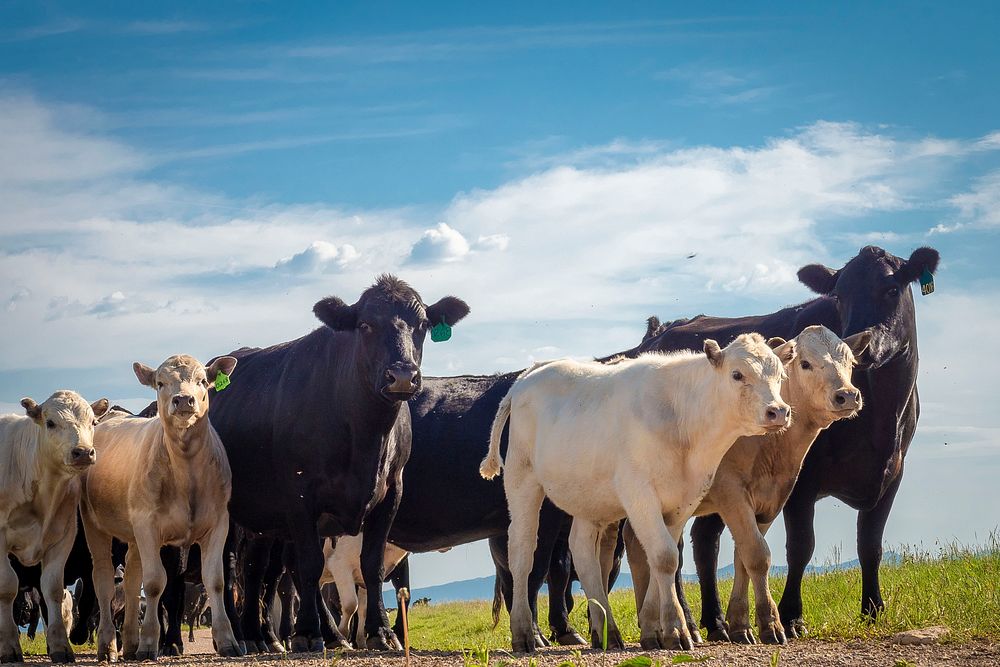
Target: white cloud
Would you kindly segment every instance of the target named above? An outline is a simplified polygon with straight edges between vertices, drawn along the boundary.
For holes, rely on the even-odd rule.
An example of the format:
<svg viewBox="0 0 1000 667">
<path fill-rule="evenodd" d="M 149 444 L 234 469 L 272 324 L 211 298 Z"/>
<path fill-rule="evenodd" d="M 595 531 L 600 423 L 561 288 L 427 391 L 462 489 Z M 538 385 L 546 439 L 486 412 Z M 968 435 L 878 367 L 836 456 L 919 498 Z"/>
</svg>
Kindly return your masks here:
<svg viewBox="0 0 1000 667">
<path fill-rule="evenodd" d="M 1000 170 L 996 170 L 976 180 L 969 191 L 951 197 L 950 203 L 958 209 L 962 221 L 951 225 L 939 225 L 933 229 L 938 232 L 954 231 L 964 227 L 991 228 L 1000 228 Z M 1000 146 L 1000 142 L 995 145 Z"/>
<path fill-rule="evenodd" d="M 332 243 L 319 240 L 313 242 L 304 250 L 286 259 L 279 260 L 275 266 L 277 270 L 301 274 L 308 274 L 325 273 L 342 269 L 359 258 L 360 254 L 352 244 L 344 244 L 339 247 Z"/>
<path fill-rule="evenodd" d="M 428 264 L 454 262 L 464 258 L 470 251 L 470 245 L 461 233 L 442 221 L 434 228 L 426 230 L 421 237 L 414 245 L 409 256 L 410 262 L 418 264 Z"/>
</svg>

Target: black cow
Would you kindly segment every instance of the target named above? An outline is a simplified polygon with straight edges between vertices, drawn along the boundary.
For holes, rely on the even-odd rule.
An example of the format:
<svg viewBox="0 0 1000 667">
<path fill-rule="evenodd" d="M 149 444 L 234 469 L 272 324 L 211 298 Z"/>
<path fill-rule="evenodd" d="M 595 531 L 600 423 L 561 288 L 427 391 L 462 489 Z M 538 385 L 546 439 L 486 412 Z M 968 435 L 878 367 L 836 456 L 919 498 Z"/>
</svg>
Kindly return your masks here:
<svg viewBox="0 0 1000 667">
<path fill-rule="evenodd" d="M 919 408 L 916 384 L 918 361 L 914 304 L 910 284 L 935 272 L 940 257 L 936 249 L 919 248 L 906 260 L 869 245 L 838 271 L 817 264 L 802 267 L 798 279 L 822 297 L 768 315 L 737 318 L 696 317 L 650 328 L 650 337 L 629 353 L 701 348 L 704 338 L 712 338 L 725 345 L 739 334 L 750 331 L 791 339 L 809 325 L 823 324 L 844 338 L 869 328 L 874 336 L 862 364 L 855 370 L 852 381 L 863 393 L 865 408 L 855 419 L 836 422 L 820 434 L 806 457 L 798 481 L 784 509 L 788 578 L 778 609 L 787 633 L 794 637 L 803 633 L 801 579 L 815 547 L 813 523 L 816 500 L 833 495 L 858 511 L 858 550 L 862 573 L 862 614 L 872 618 L 884 607 L 878 577 L 884 528 L 903 474 L 903 462 L 918 420 Z M 728 638 L 715 578 L 722 522 L 716 517 L 701 517 L 693 523 L 692 538 L 702 589 L 702 624 L 708 628 L 712 639 Z"/>
<path fill-rule="evenodd" d="M 413 427 L 413 445 L 410 458 L 403 473 L 404 492 L 388 540 L 412 552 L 435 551 L 482 539 L 506 536 L 509 516 L 503 484 L 481 478 L 478 467 L 487 450 L 490 428 L 500 402 L 521 372 L 497 375 L 426 378 L 423 390 L 412 403 Z M 532 611 L 536 610 L 535 597 L 546 576 L 559 533 L 567 524 L 569 517 L 546 500 L 542 509 L 534 567 L 529 582 Z M 559 604 L 561 597 L 554 594 L 549 609 L 549 622 L 554 636 L 560 643 L 581 644 L 586 643 L 570 625 L 565 607 Z M 545 638 L 538 631 L 535 642 L 544 646 Z M 506 451 L 505 431 L 500 451 Z"/>
<path fill-rule="evenodd" d="M 292 576 L 301 599 L 292 642 L 293 651 L 324 649 L 319 613 L 326 610 L 317 587 L 323 566 L 320 524 L 324 535 L 357 534 L 365 523 L 361 568 L 369 590 L 381 590 L 383 549 L 400 498 L 403 467 L 409 457 L 411 436 L 407 401 L 417 393 L 422 382 L 419 368 L 426 332 L 435 325 L 453 326 L 470 311 L 462 300 L 450 296 L 426 307 L 417 292 L 400 279 L 384 274 L 352 306 L 333 296 L 315 303 L 314 314 L 326 325 L 299 339 L 263 349 L 242 348 L 233 353 L 240 365 L 240 379 L 212 399 L 210 417 L 226 448 L 234 482 L 230 510 L 233 520 L 252 532 L 288 540 L 294 547 Z M 369 595 L 365 632 L 369 648 L 397 648 L 380 595 Z M 247 574 L 246 597 L 255 600 L 260 584 Z"/>
</svg>

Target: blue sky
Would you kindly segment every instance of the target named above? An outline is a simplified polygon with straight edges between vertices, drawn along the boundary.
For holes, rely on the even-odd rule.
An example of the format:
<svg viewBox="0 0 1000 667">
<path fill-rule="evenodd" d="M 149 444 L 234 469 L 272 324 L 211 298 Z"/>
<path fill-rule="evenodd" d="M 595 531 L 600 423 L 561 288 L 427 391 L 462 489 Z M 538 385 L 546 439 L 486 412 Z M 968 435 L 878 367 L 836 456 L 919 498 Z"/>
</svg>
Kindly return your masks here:
<svg viewBox="0 0 1000 667">
<path fill-rule="evenodd" d="M 815 260 L 838 266 L 869 242 L 903 255 L 926 243 L 943 252 L 937 293 L 918 300 L 925 409 L 887 541 L 932 544 L 937 539 L 981 540 L 997 521 L 979 509 L 996 505 L 998 420 L 991 385 L 1000 368 L 988 345 L 1000 323 L 995 257 L 1000 246 L 1000 52 L 995 33 L 1000 11 L 994 4 L 754 4 L 466 3 L 42 3 L 7 2 L 0 8 L 0 408 L 9 412 L 25 394 L 40 399 L 63 385 L 137 406 L 150 399 L 129 372 L 134 359 L 152 364 L 180 350 L 201 356 L 293 338 L 314 326 L 310 305 L 326 293 L 352 300 L 381 270 L 397 271 L 430 299 L 456 292 L 474 309 L 450 342 L 426 349 L 425 372 L 443 374 L 508 370 L 548 356 L 607 354 L 636 344 L 646 317 L 763 312 L 810 297 L 793 277 L 797 267 Z M 490 573 L 487 551 L 480 545 L 418 560 L 415 585 Z M 818 558 L 853 553 L 853 515 L 831 501 L 821 504 Z M 774 529 L 775 560 L 783 563 L 782 535 Z"/>
</svg>

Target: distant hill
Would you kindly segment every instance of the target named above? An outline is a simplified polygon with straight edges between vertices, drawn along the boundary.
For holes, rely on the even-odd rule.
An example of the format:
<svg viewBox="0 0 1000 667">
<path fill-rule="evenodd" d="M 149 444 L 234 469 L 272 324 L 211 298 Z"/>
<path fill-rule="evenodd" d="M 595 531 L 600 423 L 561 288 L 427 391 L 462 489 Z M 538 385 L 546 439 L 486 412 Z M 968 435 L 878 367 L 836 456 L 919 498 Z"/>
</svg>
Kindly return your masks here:
<svg viewBox="0 0 1000 667">
<path fill-rule="evenodd" d="M 411 599 L 430 598 L 431 603 L 457 601 L 484 600 L 492 600 L 494 588 L 494 576 L 487 576 L 421 588 L 417 588 L 411 591 Z M 844 563 L 808 566 L 807 573 L 823 573 L 836 570 L 847 570 L 859 567 L 859 561 L 855 559 Z M 619 577 L 615 585 L 616 589 L 631 588 L 633 584 L 630 574 L 623 572 Z M 394 592 L 390 586 L 383 594 L 385 605 L 392 608 L 397 607 Z M 730 564 L 718 570 L 719 579 L 731 579 L 734 575 L 734 565 Z M 771 576 L 784 576 L 787 572 L 787 566 L 771 566 Z M 882 562 L 891 563 L 898 563 L 901 558 L 896 554 L 890 552 L 885 554 Z M 682 576 L 686 582 L 697 582 L 697 575 L 686 574 Z M 574 592 L 581 592 L 579 582 L 574 582 Z M 547 593 L 547 588 L 543 586 L 543 593 Z"/>
</svg>

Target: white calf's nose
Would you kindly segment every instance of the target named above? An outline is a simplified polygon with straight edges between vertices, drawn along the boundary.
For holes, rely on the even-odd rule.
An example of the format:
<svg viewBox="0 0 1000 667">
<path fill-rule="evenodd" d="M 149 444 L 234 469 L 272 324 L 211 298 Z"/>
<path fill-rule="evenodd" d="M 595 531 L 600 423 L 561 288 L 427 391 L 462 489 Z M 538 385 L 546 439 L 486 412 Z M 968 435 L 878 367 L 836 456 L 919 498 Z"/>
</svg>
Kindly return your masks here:
<svg viewBox="0 0 1000 667">
<path fill-rule="evenodd" d="M 766 409 L 765 414 L 766 422 L 768 426 L 783 426 L 787 424 L 789 420 L 789 409 L 786 405 L 773 404 Z"/>
</svg>

